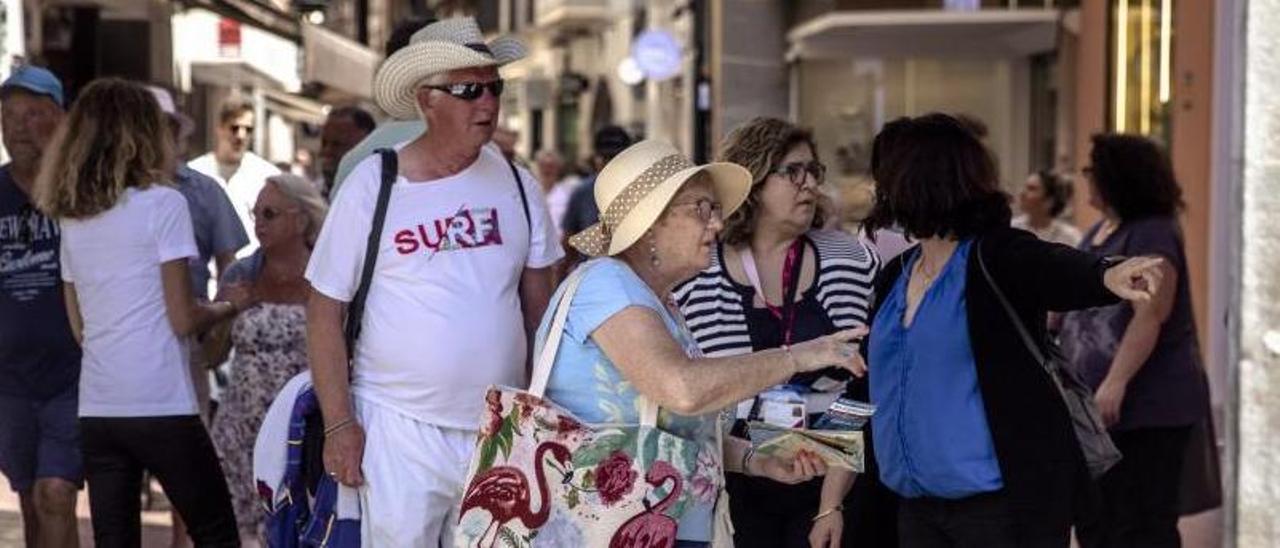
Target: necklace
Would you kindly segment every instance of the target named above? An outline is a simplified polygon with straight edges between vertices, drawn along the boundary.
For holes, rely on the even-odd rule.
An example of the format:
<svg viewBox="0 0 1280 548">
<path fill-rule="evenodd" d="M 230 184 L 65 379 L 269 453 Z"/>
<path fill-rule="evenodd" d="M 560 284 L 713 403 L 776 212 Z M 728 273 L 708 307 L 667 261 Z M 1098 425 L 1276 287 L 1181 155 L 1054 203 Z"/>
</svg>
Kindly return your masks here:
<svg viewBox="0 0 1280 548">
<path fill-rule="evenodd" d="M 931 273 L 925 268 L 926 261 L 922 253 L 917 263 L 916 268 L 917 272 L 923 279 L 923 286 L 927 288 L 932 284 L 937 275 L 937 272 Z"/>
</svg>

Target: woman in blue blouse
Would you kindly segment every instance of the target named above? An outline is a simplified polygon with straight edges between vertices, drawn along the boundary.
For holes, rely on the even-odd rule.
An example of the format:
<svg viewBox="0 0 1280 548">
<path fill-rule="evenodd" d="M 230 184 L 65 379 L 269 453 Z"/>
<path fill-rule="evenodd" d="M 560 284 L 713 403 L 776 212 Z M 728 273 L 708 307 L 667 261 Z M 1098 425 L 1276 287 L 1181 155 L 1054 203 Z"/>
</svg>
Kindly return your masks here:
<svg viewBox="0 0 1280 548">
<path fill-rule="evenodd" d="M 1047 312 L 1098 306 L 1121 299 L 1148 301 L 1159 286 L 1159 259 L 1106 260 L 1009 228 L 1010 212 L 1006 195 L 1000 191 L 992 157 L 970 130 L 951 116 L 936 114 L 889 123 L 877 138 L 872 167 L 880 193 L 867 230 L 898 224 L 920 244 L 887 264 L 876 281 L 878 299 L 868 342 L 870 392 L 878 409 L 872 423 L 882 482 L 902 498 L 898 519 L 902 547 L 980 546 L 985 547 L 1068 546 L 1071 520 L 1088 478 L 1066 407 L 1050 377 L 1025 346 L 981 271 L 984 263 L 1031 333 L 1043 341 Z"/>
</svg>

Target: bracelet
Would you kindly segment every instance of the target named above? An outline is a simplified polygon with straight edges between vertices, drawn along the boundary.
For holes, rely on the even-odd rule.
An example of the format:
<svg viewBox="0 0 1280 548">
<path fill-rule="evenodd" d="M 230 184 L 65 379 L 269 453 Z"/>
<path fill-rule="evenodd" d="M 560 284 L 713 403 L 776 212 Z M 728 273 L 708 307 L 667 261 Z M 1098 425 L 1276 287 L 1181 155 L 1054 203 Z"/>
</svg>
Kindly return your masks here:
<svg viewBox="0 0 1280 548">
<path fill-rule="evenodd" d="M 323 434 L 325 438 L 327 438 L 351 425 L 355 424 L 355 418 L 349 417 L 333 425 L 326 428 Z"/>
<path fill-rule="evenodd" d="M 756 450 L 754 446 L 748 448 L 744 454 L 741 462 L 742 474 L 749 476 L 754 476 L 749 471 L 749 463 L 751 459 L 755 454 Z"/>
<path fill-rule="evenodd" d="M 837 505 L 837 506 L 819 513 L 811 520 L 815 522 L 820 520 L 830 515 L 838 513 L 843 511 L 843 505 Z"/>
</svg>

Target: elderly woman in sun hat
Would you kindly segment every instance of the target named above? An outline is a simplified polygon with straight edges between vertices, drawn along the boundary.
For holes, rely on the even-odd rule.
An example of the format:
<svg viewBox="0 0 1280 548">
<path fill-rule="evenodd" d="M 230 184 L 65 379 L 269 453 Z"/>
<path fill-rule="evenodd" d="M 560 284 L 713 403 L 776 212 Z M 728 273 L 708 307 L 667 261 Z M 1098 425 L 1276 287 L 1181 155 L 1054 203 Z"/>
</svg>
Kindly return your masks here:
<svg viewBox="0 0 1280 548">
<path fill-rule="evenodd" d="M 864 369 L 856 351 L 863 331 L 850 329 L 800 344 L 727 359 L 702 357 L 671 296 L 673 287 L 708 267 L 724 215 L 741 206 L 751 186 L 751 175 L 740 166 L 720 162 L 696 167 L 668 143 L 644 140 L 622 152 L 600 172 L 594 192 L 602 221 L 571 237 L 570 244 L 592 259 L 580 266 L 582 279 L 570 303 L 564 334 L 547 387 L 548 397 L 590 423 L 639 423 L 641 396 L 660 406 L 659 426 L 703 444 L 704 452 L 730 470 L 744 470 L 785 483 L 800 483 L 824 472 L 825 467 L 816 456 L 804 453 L 791 462 L 753 454 L 746 442 L 736 441 L 723 448 L 717 446 L 716 422 L 719 412 L 798 373 L 839 366 L 860 375 Z M 719 488 L 706 491 L 682 519 L 677 530 L 678 546 L 701 546 L 711 541 L 714 525 L 713 510 Z M 538 338 L 544 338 L 551 322 L 545 317 Z"/>
</svg>

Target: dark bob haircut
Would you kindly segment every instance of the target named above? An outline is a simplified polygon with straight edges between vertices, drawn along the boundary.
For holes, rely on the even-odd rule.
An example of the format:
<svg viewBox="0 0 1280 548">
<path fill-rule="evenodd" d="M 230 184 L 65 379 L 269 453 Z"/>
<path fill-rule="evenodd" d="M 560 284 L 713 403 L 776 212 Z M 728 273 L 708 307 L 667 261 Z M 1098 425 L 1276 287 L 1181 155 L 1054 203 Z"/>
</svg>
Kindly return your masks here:
<svg viewBox="0 0 1280 548">
<path fill-rule="evenodd" d="M 1170 160 L 1161 148 L 1149 139 L 1140 136 L 1113 134 L 1099 134 L 1092 137 L 1093 146 L 1090 156 L 1093 188 L 1104 205 L 1124 221 L 1130 221 L 1153 216 L 1175 216 L 1183 207 L 1182 192 L 1174 176 Z"/>
<path fill-rule="evenodd" d="M 875 207 L 866 224 L 867 233 L 897 225 L 908 235 L 916 239 L 935 237 L 966 239 L 988 230 L 1010 226 L 1011 214 L 1008 195 L 1000 190 L 994 162 L 989 152 L 964 123 L 949 115 L 934 113 L 916 118 L 903 118 L 887 124 L 873 142 L 872 173 L 877 185 Z"/>
</svg>

